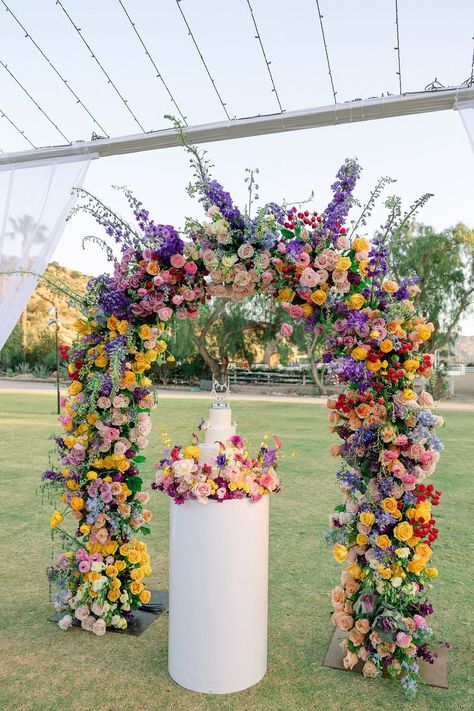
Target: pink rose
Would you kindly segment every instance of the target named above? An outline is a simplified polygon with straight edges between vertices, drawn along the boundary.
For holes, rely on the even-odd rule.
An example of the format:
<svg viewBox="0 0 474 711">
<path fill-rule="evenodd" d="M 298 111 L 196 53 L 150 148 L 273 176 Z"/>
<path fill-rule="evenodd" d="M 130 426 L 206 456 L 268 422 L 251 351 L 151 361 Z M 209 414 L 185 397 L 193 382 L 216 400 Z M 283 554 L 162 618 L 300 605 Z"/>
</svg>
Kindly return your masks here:
<svg viewBox="0 0 474 711">
<path fill-rule="evenodd" d="M 426 629 L 427 625 L 425 618 L 421 615 L 415 614 L 413 618 L 413 620 L 416 626 L 416 628 Z"/>
<path fill-rule="evenodd" d="M 343 609 L 343 606 L 346 599 L 346 594 L 342 587 L 336 586 L 331 592 L 331 603 L 335 609 Z"/>
<path fill-rule="evenodd" d="M 97 406 L 102 409 L 106 409 L 110 408 L 111 404 L 111 402 L 109 398 L 102 396 L 98 398 L 97 402 Z"/>
<path fill-rule="evenodd" d="M 378 674 L 379 673 L 374 663 L 370 661 L 366 661 L 363 668 L 362 672 L 364 677 L 373 678 L 375 678 Z"/>
<path fill-rule="evenodd" d="M 420 405 L 427 406 L 432 406 L 434 401 L 432 396 L 427 392 L 423 391 L 419 393 L 418 398 L 418 402 Z"/>
<path fill-rule="evenodd" d="M 254 253 L 254 249 L 251 244 L 246 243 L 242 243 L 239 247 L 237 251 L 238 256 L 242 259 L 248 259 L 252 257 Z"/>
<path fill-rule="evenodd" d="M 162 321 L 166 321 L 170 319 L 173 313 L 172 309 L 168 307 L 161 307 L 158 311 L 158 316 Z"/>
<path fill-rule="evenodd" d="M 200 482 L 195 486 L 193 490 L 195 494 L 199 500 L 204 499 L 205 501 L 211 492 L 211 486 L 206 482 Z"/>
<path fill-rule="evenodd" d="M 83 574 L 87 573 L 89 572 L 91 567 L 90 562 L 86 560 L 83 560 L 79 562 L 78 567 L 79 571 Z"/>
<path fill-rule="evenodd" d="M 349 638 L 352 643 L 357 647 L 361 646 L 364 640 L 364 635 L 361 633 L 356 629 L 352 629 L 349 634 Z"/>
<path fill-rule="evenodd" d="M 92 628 L 92 632 L 98 636 L 101 636 L 105 634 L 106 630 L 106 624 L 104 620 L 100 618 L 101 619 L 97 619 Z"/>
<path fill-rule="evenodd" d="M 170 257 L 170 261 L 171 265 L 175 268 L 182 268 L 185 264 L 186 261 L 183 255 L 179 254 L 175 254 Z"/>
<path fill-rule="evenodd" d="M 355 627 L 359 632 L 363 634 L 367 634 L 369 632 L 370 628 L 370 624 L 368 619 L 366 618 L 361 618 L 355 622 Z"/>
<path fill-rule="evenodd" d="M 279 242 L 277 245 L 277 249 L 281 254 L 285 254 L 286 252 L 286 246 L 284 242 Z"/>
<path fill-rule="evenodd" d="M 197 271 L 197 266 L 195 262 L 187 262 L 184 266 L 184 268 L 185 272 L 191 275 L 194 275 Z"/>
<path fill-rule="evenodd" d="M 352 652 L 348 651 L 346 656 L 345 656 L 343 660 L 343 664 L 345 669 L 351 669 L 356 665 L 359 660 L 359 659 L 358 655 Z"/>
<path fill-rule="evenodd" d="M 291 305 L 289 311 L 290 315 L 294 318 L 300 318 L 304 316 L 304 313 L 302 307 L 298 305 Z"/>
<path fill-rule="evenodd" d="M 297 260 L 297 266 L 300 267 L 307 267 L 310 262 L 310 258 L 307 252 L 303 251 L 304 252 L 301 252 Z"/>
<path fill-rule="evenodd" d="M 402 435 L 398 435 L 394 442 L 395 446 L 403 447 L 407 445 L 409 440 L 408 441 L 408 437 L 404 434 L 400 434 Z"/>
<path fill-rule="evenodd" d="M 90 615 L 90 610 L 88 606 L 86 605 L 82 605 L 75 610 L 75 617 L 81 621 Z"/>
<path fill-rule="evenodd" d="M 153 284 L 156 286 L 161 286 L 164 282 L 164 280 L 162 276 L 160 275 L 155 275 L 157 276 L 153 277 Z"/>
<path fill-rule="evenodd" d="M 293 327 L 289 324 L 287 323 L 283 323 L 280 328 L 280 332 L 283 337 L 288 338 L 292 335 L 293 331 Z"/>
<path fill-rule="evenodd" d="M 397 633 L 396 640 L 397 646 L 404 649 L 408 648 L 411 643 L 411 641 L 412 637 L 404 632 L 401 631 Z"/>
<path fill-rule="evenodd" d="M 93 631 L 93 629 L 95 622 L 96 619 L 92 614 L 81 621 L 81 628 L 87 631 Z"/>
<path fill-rule="evenodd" d="M 306 267 L 303 271 L 300 277 L 300 283 L 304 286 L 311 288 L 315 287 L 319 283 L 320 279 L 319 274 L 309 267 Z"/>
<path fill-rule="evenodd" d="M 72 625 L 72 616 L 68 614 L 64 616 L 58 621 L 58 625 L 61 629 L 66 630 Z"/>
</svg>

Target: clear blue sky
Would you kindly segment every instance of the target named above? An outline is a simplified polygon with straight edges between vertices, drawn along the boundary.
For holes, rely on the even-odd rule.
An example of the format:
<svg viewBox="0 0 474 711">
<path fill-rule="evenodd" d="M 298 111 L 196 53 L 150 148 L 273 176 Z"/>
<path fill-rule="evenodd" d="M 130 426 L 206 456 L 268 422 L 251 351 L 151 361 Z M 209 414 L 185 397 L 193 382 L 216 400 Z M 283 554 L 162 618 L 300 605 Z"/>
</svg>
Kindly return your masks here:
<svg viewBox="0 0 474 711">
<path fill-rule="evenodd" d="M 423 191 L 436 194 L 419 218 L 441 229 L 462 221 L 474 226 L 472 153 L 458 114 L 452 111 L 206 145 L 215 166 L 215 175 L 242 205 L 245 200 L 244 168 L 258 166 L 261 200 L 299 200 L 315 189 L 315 207 L 324 207 L 334 173 L 346 156 L 357 156 L 364 168 L 358 194 L 362 201 L 380 174 L 398 178 L 391 191 L 401 195 L 407 207 Z M 231 116 L 245 116 L 278 110 L 245 0 L 183 0 L 181 4 Z M 398 92 L 394 5 L 393 0 L 320 0 L 338 100 L 342 101 Z M 399 0 L 400 32 L 403 90 L 421 90 L 436 77 L 445 85 L 457 85 L 469 76 L 473 46 L 474 4 L 469 0 Z M 332 97 L 314 0 L 294 0 L 290 3 L 271 0 L 251 0 L 284 110 L 330 104 Z M 146 130 L 165 127 L 164 113 L 175 112 L 162 85 L 155 75 L 117 0 L 63 0 L 66 7 Z M 189 124 L 221 120 L 226 118 L 173 0 L 123 0 Z M 102 74 L 54 0 L 5 0 L 24 25 L 111 136 L 135 133 L 139 129 Z M 158 221 L 182 226 L 185 214 L 200 214 L 184 192 L 190 176 L 185 155 L 180 148 L 93 161 L 85 186 L 126 211 L 110 184 L 128 184 L 145 203 Z M 0 57 L 71 140 L 86 139 L 97 129 L 0 4 Z M 64 140 L 24 95 L 0 65 L 0 105 L 37 145 L 57 145 Z M 95 274 L 107 267 L 99 252 L 90 247 L 86 254 L 80 248 L 80 235 L 96 230 L 85 219 L 78 219 L 67 227 L 54 258 L 62 264 Z M 0 121 L 0 150 L 11 151 L 29 148 L 4 119 Z M 474 319 L 467 319 L 463 331 L 474 334 Z M 378 211 L 370 228 L 377 227 L 383 215 Z"/>
</svg>

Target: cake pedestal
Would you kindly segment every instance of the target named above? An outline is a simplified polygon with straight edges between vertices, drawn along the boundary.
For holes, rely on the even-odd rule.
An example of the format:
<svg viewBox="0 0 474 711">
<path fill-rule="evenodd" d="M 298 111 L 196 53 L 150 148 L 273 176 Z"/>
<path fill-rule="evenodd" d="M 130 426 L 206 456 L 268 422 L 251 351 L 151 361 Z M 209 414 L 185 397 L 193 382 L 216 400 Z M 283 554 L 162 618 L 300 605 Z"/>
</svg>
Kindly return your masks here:
<svg viewBox="0 0 474 711">
<path fill-rule="evenodd" d="M 259 682 L 266 673 L 267 661 L 268 549 L 269 495 L 254 503 L 247 499 L 218 502 L 210 500 L 206 505 L 190 500 L 181 505 L 171 502 L 170 521 L 169 639 L 169 673 L 178 684 L 190 690 L 213 694 L 224 694 L 243 690 Z"/>
</svg>

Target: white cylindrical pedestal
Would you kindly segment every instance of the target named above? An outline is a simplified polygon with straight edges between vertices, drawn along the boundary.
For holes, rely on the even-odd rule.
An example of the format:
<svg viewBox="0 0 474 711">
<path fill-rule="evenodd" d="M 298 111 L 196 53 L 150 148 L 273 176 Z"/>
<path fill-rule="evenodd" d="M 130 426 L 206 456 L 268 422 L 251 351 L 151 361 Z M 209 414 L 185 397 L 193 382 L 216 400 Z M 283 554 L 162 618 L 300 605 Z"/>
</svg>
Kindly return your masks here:
<svg viewBox="0 0 474 711">
<path fill-rule="evenodd" d="M 210 501 L 205 505 L 189 500 L 181 505 L 171 503 L 170 524 L 169 635 L 169 673 L 176 682 L 187 689 L 204 693 L 223 694 L 243 690 L 257 683 L 265 676 L 267 664 L 268 550 L 269 496 L 265 495 L 257 504 L 247 499 L 220 502 Z"/>
</svg>

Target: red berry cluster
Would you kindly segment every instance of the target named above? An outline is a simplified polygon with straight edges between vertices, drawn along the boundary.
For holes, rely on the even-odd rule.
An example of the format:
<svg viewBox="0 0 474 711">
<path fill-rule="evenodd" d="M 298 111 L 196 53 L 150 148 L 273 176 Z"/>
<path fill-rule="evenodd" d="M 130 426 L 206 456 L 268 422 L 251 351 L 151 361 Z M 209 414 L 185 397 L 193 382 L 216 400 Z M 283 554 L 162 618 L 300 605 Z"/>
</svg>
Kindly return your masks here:
<svg viewBox="0 0 474 711">
<path fill-rule="evenodd" d="M 62 360 L 67 360 L 69 356 L 69 354 L 70 346 L 65 344 L 60 344 L 59 347 L 59 353 Z"/>
<path fill-rule="evenodd" d="M 303 212 L 298 212 L 295 206 L 287 213 L 287 220 L 284 224 L 284 227 L 291 230 L 294 230 L 296 226 L 296 219 L 302 220 L 304 224 L 314 229 L 320 223 L 322 218 L 318 216 L 318 213 L 316 212 L 311 213 L 307 210 Z"/>
<path fill-rule="evenodd" d="M 410 521 L 414 528 L 414 535 L 422 539 L 426 538 L 427 544 L 432 544 L 438 537 L 439 529 L 435 527 L 436 519 L 432 517 L 427 523 L 421 517 L 417 520 L 414 518 Z M 434 491 L 434 486 L 430 484 L 426 486 L 424 484 L 420 484 L 415 492 L 417 497 L 417 502 L 430 500 L 432 505 L 435 506 L 439 505 L 439 502 L 442 492 L 438 490 Z"/>
<path fill-rule="evenodd" d="M 431 357 L 428 353 L 423 356 L 423 362 L 418 369 L 418 373 L 421 374 L 429 368 L 432 367 Z"/>
</svg>

